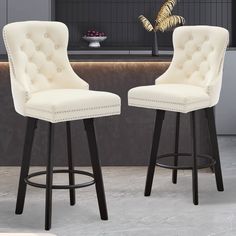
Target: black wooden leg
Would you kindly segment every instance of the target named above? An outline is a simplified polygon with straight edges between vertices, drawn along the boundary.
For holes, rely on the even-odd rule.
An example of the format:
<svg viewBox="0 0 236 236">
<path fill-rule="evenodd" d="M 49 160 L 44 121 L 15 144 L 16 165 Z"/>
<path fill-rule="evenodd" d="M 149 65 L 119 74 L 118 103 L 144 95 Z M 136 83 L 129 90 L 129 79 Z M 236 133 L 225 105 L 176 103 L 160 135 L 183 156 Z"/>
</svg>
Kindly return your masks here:
<svg viewBox="0 0 236 236">
<path fill-rule="evenodd" d="M 26 191 L 27 185 L 24 180 L 28 175 L 30 165 L 31 153 L 33 142 L 34 136 L 34 132 L 36 127 L 37 121 L 37 119 L 32 118 L 28 118 L 27 122 L 27 126 L 26 130 L 24 147 L 23 152 L 23 157 L 21 166 L 21 170 L 19 183 L 17 199 L 15 214 L 22 214 L 24 206 Z"/>
<path fill-rule="evenodd" d="M 52 207 L 52 193 L 53 175 L 53 164 L 54 146 L 54 124 L 50 123 L 49 124 L 49 133 L 48 152 L 48 159 L 46 171 L 46 195 L 45 214 L 45 230 L 50 230 L 51 226 Z"/>
<path fill-rule="evenodd" d="M 175 153 L 176 155 L 174 161 L 174 166 L 177 166 L 178 164 L 178 155 L 177 155 L 179 151 L 179 134 L 180 118 L 180 113 L 177 113 L 176 116 L 176 124 L 175 139 Z M 172 172 L 172 180 L 173 184 L 176 184 L 177 182 L 177 169 L 174 169 Z"/>
<path fill-rule="evenodd" d="M 157 109 L 156 116 L 155 126 L 154 130 L 152 146 L 151 153 L 151 155 L 148 170 L 146 180 L 145 192 L 144 195 L 146 196 L 150 196 L 151 192 L 154 174 L 156 163 L 159 144 L 161 133 L 162 126 L 164 118 L 165 112 L 166 111 L 158 110 Z"/>
<path fill-rule="evenodd" d="M 207 121 L 208 123 L 208 118 L 207 109 L 204 109 L 205 119 L 206 117 Z M 211 172 L 214 173 L 215 173 L 214 166 L 210 166 Z M 209 126 L 208 125 L 208 127 L 209 127 Z"/>
<path fill-rule="evenodd" d="M 72 152 L 71 137 L 71 131 L 70 122 L 66 122 L 67 136 L 67 143 L 68 159 L 68 163 L 69 171 L 72 171 L 70 172 L 69 173 L 69 185 L 74 185 L 75 183 L 74 173 L 72 172 L 74 169 L 72 156 Z M 75 205 L 75 189 L 71 189 L 69 190 L 70 196 L 70 205 Z"/>
<path fill-rule="evenodd" d="M 98 151 L 97 146 L 95 132 L 94 127 L 94 123 L 93 119 L 85 119 L 84 121 L 84 125 L 86 130 L 91 159 L 91 162 L 95 180 L 95 184 L 96 188 L 98 202 L 100 213 L 101 219 L 104 220 L 108 220 L 108 216 L 104 188 L 102 175 L 100 163 L 98 155 Z"/>
<path fill-rule="evenodd" d="M 191 118 L 192 142 L 192 146 L 193 152 L 192 150 L 193 158 L 193 162 L 192 177 L 192 181 L 193 197 L 193 201 L 194 205 L 198 205 L 198 174 L 197 157 L 196 139 L 196 124 L 195 117 L 195 113 L 194 110 L 191 114 Z"/>
<path fill-rule="evenodd" d="M 214 160 L 215 158 L 216 163 L 214 167 L 216 180 L 217 187 L 218 191 L 224 191 L 223 181 L 221 167 L 219 151 L 218 143 L 217 138 L 217 134 L 216 129 L 214 112 L 214 108 L 213 107 L 211 108 L 207 108 L 206 111 L 208 122 L 210 136 L 212 149 L 212 153 Z"/>
</svg>

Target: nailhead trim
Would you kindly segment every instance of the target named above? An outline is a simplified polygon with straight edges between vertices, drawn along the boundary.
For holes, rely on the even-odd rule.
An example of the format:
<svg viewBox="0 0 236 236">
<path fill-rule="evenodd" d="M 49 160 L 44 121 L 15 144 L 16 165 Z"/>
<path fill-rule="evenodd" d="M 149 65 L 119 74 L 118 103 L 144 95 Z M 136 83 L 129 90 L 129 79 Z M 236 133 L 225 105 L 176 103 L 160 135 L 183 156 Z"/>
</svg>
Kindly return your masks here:
<svg viewBox="0 0 236 236">
<path fill-rule="evenodd" d="M 165 107 L 161 107 L 163 106 L 158 105 L 158 107 L 150 105 L 146 105 L 144 106 L 143 104 L 139 104 L 131 103 L 129 101 L 129 106 L 140 107 L 146 108 L 155 109 L 167 110 L 167 108 Z M 190 110 L 191 111 L 187 111 L 186 107 L 184 106 L 183 105 L 183 109 L 179 109 L 169 108 L 168 107 L 168 111 L 179 112 L 186 113 L 196 110 L 203 109 L 207 107 L 210 107 L 208 106 L 204 107 L 200 106 L 196 107 L 195 108 Z"/>
<path fill-rule="evenodd" d="M 33 115 L 27 114 L 27 116 L 34 117 L 52 122 L 54 123 L 59 122 L 71 120 L 81 119 L 88 118 L 99 117 L 106 116 L 117 115 L 121 113 L 119 112 L 111 112 L 109 113 L 99 113 L 90 115 L 76 116 L 66 118 L 54 119 L 50 119 L 50 117 L 48 117 L 41 115 Z M 120 107 L 120 104 L 116 104 L 118 105 L 105 106 L 95 107 L 79 109 L 70 110 L 64 111 L 52 112 L 40 109 L 39 109 L 28 107 L 28 109 L 32 110 L 38 112 L 36 111 L 47 113 L 50 115 L 48 116 L 59 114 L 63 114 L 76 112 L 93 110 L 106 109 L 111 108 L 115 108 Z M 31 112 L 27 112 L 25 113 L 29 113 Z"/>
<path fill-rule="evenodd" d="M 13 61 L 11 55 L 11 51 L 8 45 L 6 37 L 6 33 L 4 29 L 3 32 L 3 37 L 6 49 L 7 49 L 9 61 L 11 65 L 15 75 L 15 69 L 13 63 Z"/>
<path fill-rule="evenodd" d="M 28 108 L 34 110 L 43 112 L 58 114 L 69 113 L 74 112 L 85 111 L 92 110 L 103 109 L 112 108 L 120 106 L 120 104 L 116 104 L 116 105 L 103 106 L 93 107 L 86 108 L 76 109 L 71 110 L 59 111 L 54 112 L 53 110 L 53 112 L 48 110 L 39 109 L 34 107 L 28 106 Z"/>
<path fill-rule="evenodd" d="M 181 112 L 186 113 L 187 111 L 187 107 L 190 105 L 185 104 L 175 103 L 171 103 L 163 101 L 153 100 L 133 98 L 129 98 L 129 105 L 131 106 L 135 106 L 147 108 L 158 109 L 166 110 L 167 108 L 158 104 L 158 107 L 153 105 L 147 105 L 141 104 L 130 102 L 130 100 L 145 101 L 153 102 L 158 103 L 158 102 L 161 103 L 172 105 L 178 105 L 179 107 L 179 109 L 177 108 L 168 107 L 168 110 L 177 112 Z M 205 107 L 199 106 L 197 106 L 193 109 L 190 110 L 197 110 L 205 108 Z M 193 102 L 195 103 L 191 103 L 192 106 L 192 104 L 196 104 L 199 102 Z M 206 107 L 209 107 L 209 103 L 205 105 L 207 106 Z"/>
<path fill-rule="evenodd" d="M 157 100 L 148 99 L 144 99 L 131 97 L 129 99 L 137 100 L 151 102 L 159 103 L 159 102 L 168 104 L 172 104 L 176 105 L 187 106 L 185 105 L 187 104 L 183 104 L 174 102 L 169 102 Z M 199 101 L 197 102 L 192 102 L 188 104 L 187 105 L 192 104 L 190 105 L 195 104 L 199 103 Z"/>
<path fill-rule="evenodd" d="M 110 116 L 114 115 L 118 115 L 121 113 L 119 112 L 112 112 L 108 113 L 101 113 L 90 115 L 78 116 L 66 118 L 56 119 L 50 119 L 50 118 L 45 116 L 45 117 L 40 115 L 39 117 L 37 114 L 37 118 L 44 120 L 49 121 L 53 123 L 67 121 L 74 120 L 85 119 L 99 117 Z M 27 115 L 27 116 L 32 117 L 34 117 L 34 119 L 36 115 L 34 116 Z"/>
</svg>

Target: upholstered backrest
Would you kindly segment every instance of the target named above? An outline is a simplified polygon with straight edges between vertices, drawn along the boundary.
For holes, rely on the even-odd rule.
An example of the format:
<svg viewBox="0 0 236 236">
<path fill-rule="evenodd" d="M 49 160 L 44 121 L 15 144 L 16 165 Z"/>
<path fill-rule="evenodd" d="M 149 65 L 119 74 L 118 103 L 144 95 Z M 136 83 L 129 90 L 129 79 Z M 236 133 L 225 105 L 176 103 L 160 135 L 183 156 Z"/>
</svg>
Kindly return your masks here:
<svg viewBox="0 0 236 236">
<path fill-rule="evenodd" d="M 193 85 L 203 87 L 212 97 L 212 101 L 213 105 L 218 102 L 221 86 L 223 68 L 225 52 L 229 41 L 229 34 L 227 30 L 221 27 L 203 26 L 184 26 L 176 29 L 173 34 L 174 54 L 173 60 L 169 68 L 164 76 L 156 81 L 156 83 L 180 83 Z"/>
<path fill-rule="evenodd" d="M 24 113 L 22 105 L 31 95 L 33 93 L 44 90 L 62 88 L 83 88 L 87 89 L 89 86 L 74 73 L 70 65 L 67 54 L 68 36 L 68 28 L 62 23 L 58 22 L 36 21 L 28 21 L 24 22 L 19 22 L 6 25 L 3 30 L 3 35 L 8 54 L 10 65 L 12 89 L 15 107 L 20 114 Z"/>
</svg>

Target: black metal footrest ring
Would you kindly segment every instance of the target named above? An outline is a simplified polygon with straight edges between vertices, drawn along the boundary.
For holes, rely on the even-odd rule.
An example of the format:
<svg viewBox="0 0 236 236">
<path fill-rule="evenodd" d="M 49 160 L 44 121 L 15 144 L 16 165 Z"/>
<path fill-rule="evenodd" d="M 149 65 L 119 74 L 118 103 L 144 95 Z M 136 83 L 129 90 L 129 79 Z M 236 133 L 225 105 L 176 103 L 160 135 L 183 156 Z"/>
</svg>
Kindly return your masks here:
<svg viewBox="0 0 236 236">
<path fill-rule="evenodd" d="M 163 168 L 171 169 L 190 170 L 193 168 L 193 161 L 192 154 L 190 153 L 168 153 L 170 154 L 166 154 L 158 156 L 157 159 L 156 165 Z M 208 168 L 214 166 L 216 162 L 215 162 L 214 158 L 209 155 L 197 155 L 197 168 L 200 169 Z M 178 157 L 178 165 L 175 165 L 175 158 Z"/>
<path fill-rule="evenodd" d="M 94 184 L 95 184 L 94 176 L 92 173 L 85 171 L 75 170 L 71 171 L 71 170 L 62 169 L 60 170 L 53 170 L 53 173 L 71 173 L 88 176 L 92 178 L 93 180 L 84 183 L 72 185 L 52 185 L 52 189 L 71 189 L 82 188 L 90 186 Z M 46 175 L 46 171 L 38 171 L 40 172 L 35 172 L 31 174 L 28 175 L 25 179 L 25 183 L 34 187 L 41 188 L 46 188 L 46 184 L 42 184 L 34 182 L 30 180 L 31 178 L 43 175 Z"/>
</svg>

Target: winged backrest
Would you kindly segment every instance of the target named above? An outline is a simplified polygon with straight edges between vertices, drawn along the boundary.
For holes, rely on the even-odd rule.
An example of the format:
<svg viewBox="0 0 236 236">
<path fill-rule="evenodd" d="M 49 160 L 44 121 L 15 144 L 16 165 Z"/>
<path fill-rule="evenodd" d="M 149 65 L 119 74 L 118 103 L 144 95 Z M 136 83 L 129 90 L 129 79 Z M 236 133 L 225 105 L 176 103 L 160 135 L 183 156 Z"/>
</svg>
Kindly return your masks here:
<svg viewBox="0 0 236 236">
<path fill-rule="evenodd" d="M 193 85 L 203 87 L 210 96 L 212 105 L 214 105 L 218 102 L 220 94 L 222 79 L 224 59 L 226 50 L 229 40 L 229 34 L 227 30 L 221 27 L 205 26 L 183 26 L 176 29 L 173 34 L 174 54 L 172 62 L 169 68 L 163 76 L 156 80 L 156 84 L 161 83 L 179 83 Z"/>
<path fill-rule="evenodd" d="M 23 22 L 17 22 L 6 25 L 3 30 L 3 35 L 5 44 L 7 51 L 10 64 L 10 69 L 12 90 L 15 107 L 18 112 L 23 115 L 24 113 L 24 104 L 32 94 L 43 90 L 63 88 L 75 88 L 88 89 L 88 84 L 78 77 L 74 72 L 69 62 L 67 53 L 68 37 L 68 28 L 62 23 L 58 22 L 36 21 L 27 21 Z"/>
</svg>

